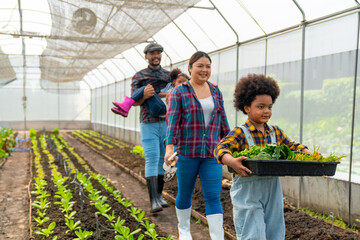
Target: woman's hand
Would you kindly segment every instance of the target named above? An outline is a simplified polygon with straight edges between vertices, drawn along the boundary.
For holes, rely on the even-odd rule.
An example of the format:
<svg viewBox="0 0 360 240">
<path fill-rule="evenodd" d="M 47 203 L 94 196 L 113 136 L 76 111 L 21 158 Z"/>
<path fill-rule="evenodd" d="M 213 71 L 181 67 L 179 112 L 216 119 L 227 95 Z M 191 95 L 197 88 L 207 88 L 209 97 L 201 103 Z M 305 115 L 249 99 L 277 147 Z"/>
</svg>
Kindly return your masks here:
<svg viewBox="0 0 360 240">
<path fill-rule="evenodd" d="M 252 172 L 251 170 L 245 167 L 242 163 L 243 160 L 247 159 L 247 157 L 241 156 L 237 158 L 232 157 L 231 154 L 226 153 L 226 154 L 223 155 L 221 160 L 223 164 L 227 165 L 234 169 L 241 177 L 249 177 Z"/>
<path fill-rule="evenodd" d="M 164 158 L 164 160 L 167 166 L 168 166 L 172 163 L 169 160 L 169 159 L 174 153 L 174 148 L 172 144 L 168 145 L 166 145 L 166 150 Z"/>
</svg>

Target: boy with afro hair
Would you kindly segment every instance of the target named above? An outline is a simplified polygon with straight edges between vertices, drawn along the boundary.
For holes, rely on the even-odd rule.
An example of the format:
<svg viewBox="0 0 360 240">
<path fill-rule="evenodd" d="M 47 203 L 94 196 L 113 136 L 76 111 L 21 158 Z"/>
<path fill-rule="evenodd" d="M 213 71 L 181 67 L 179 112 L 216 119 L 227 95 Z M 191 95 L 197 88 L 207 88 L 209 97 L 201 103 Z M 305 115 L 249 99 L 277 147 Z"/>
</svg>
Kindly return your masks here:
<svg viewBox="0 0 360 240">
<path fill-rule="evenodd" d="M 300 150 L 308 153 L 312 153 L 306 147 L 289 139 L 283 131 L 277 126 L 267 124 L 272 114 L 272 107 L 280 93 L 279 87 L 275 80 L 264 75 L 250 74 L 240 79 L 236 86 L 234 96 L 234 105 L 236 110 L 240 110 L 249 117 L 242 126 L 234 128 L 226 137 L 222 139 L 214 150 L 214 154 L 219 163 L 227 165 L 235 170 L 237 174 L 234 174 L 230 193 L 233 206 L 233 217 L 237 239 L 278 240 L 285 238 L 285 224 L 283 210 L 283 195 L 279 177 L 275 176 L 252 176 L 251 171 L 241 163 L 246 157 L 241 156 L 235 159 L 232 155 L 235 151 L 239 152 L 245 149 L 249 149 L 254 145 L 264 147 L 268 144 L 287 145 L 290 149 L 295 151 Z"/>
</svg>

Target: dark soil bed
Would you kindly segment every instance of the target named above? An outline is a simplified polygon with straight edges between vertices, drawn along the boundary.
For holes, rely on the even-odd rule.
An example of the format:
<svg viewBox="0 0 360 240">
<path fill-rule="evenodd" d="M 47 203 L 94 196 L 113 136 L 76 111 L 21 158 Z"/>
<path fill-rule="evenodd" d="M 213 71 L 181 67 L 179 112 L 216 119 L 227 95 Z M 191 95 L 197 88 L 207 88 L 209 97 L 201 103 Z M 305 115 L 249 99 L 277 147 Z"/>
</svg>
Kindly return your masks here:
<svg viewBox="0 0 360 240">
<path fill-rule="evenodd" d="M 46 189 L 47 193 L 52 195 L 47 199 L 52 202 L 51 206 L 46 212 L 46 216 L 50 217 L 50 221 L 44 224 L 41 228 L 45 228 L 52 222 L 56 222 L 55 232 L 51 236 L 57 235 L 60 240 L 77 238 L 76 237 L 75 233 L 70 232 L 66 233 L 68 228 L 65 224 L 65 220 L 64 213 L 60 211 L 59 206 L 52 204 L 59 201 L 59 198 L 54 198 L 55 193 L 59 190 L 57 188 L 51 179 L 51 171 L 48 162 L 48 158 L 44 153 L 43 155 L 40 142 L 38 139 L 38 146 L 41 154 L 42 164 L 45 174 L 45 179 L 47 183 Z M 96 239 L 96 220 L 95 216 L 96 208 L 90 204 L 90 200 L 83 197 L 83 210 L 81 212 L 80 197 L 77 187 L 77 192 L 72 191 L 72 197 L 71 201 L 75 201 L 74 208 L 76 214 L 74 222 L 81 220 L 81 230 L 93 231 L 92 237 L 88 239 Z M 101 195 L 107 197 L 107 203 L 112 207 L 111 211 L 114 210 L 115 216 L 120 216 L 125 222 L 124 226 L 129 227 L 132 232 L 141 227 L 143 235 L 146 230 L 143 226 L 138 223 L 129 213 L 128 209 L 115 200 L 113 196 L 107 191 L 95 180 L 92 179 L 91 180 L 93 187 L 101 191 Z M 114 239 L 115 235 L 114 230 L 110 231 L 100 227 L 100 239 Z M 65 149 L 65 152 L 78 170 L 81 172 L 86 173 L 86 171 L 83 167 L 69 151 Z M 49 239 L 39 235 L 33 233 L 38 230 L 36 223 L 32 218 L 31 226 L 33 239 Z M 109 229 L 113 229 L 113 228 L 103 215 L 99 215 L 99 223 Z M 67 176 L 64 168 L 60 164 L 60 158 L 56 157 L 55 164 L 59 166 L 58 170 L 63 176 Z M 62 185 L 67 185 L 67 189 L 75 190 L 75 184 L 70 182 L 74 179 L 74 175 L 72 175 L 70 180 L 68 180 Z M 55 146 L 50 150 L 53 156 L 58 156 L 61 154 L 56 154 Z M 38 217 L 36 208 L 32 207 L 32 216 Z M 156 228 L 157 233 L 162 237 L 167 237 L 167 235 Z M 31 198 L 33 203 L 36 199 L 36 195 L 32 194 Z M 33 164 L 33 174 L 36 175 L 36 170 Z M 51 144 L 48 138 L 48 151 Z M 146 236 L 145 235 L 144 239 L 152 239 Z M 91 170 L 95 172 L 93 168 Z M 138 236 L 139 234 L 134 235 Z"/>
<path fill-rule="evenodd" d="M 360 235 L 353 232 L 336 227 L 334 227 L 334 232 L 331 232 L 331 225 L 320 219 L 314 218 L 309 215 L 290 206 L 285 206 L 284 211 L 286 226 L 286 239 L 303 239 L 330 240 L 334 239 L 349 240 L 351 239 L 356 240 L 360 240 Z M 142 176 L 144 176 L 144 159 L 138 155 L 130 154 L 133 146 L 128 143 L 129 147 L 115 147 L 111 149 L 105 147 L 101 150 L 98 151 L 110 157 Z M 236 235 L 233 223 L 232 212 L 232 205 L 229 191 L 231 187 L 227 184 L 223 184 L 221 194 L 221 198 L 224 214 L 224 229 L 234 236 Z M 198 178 L 192 200 L 192 207 L 197 211 L 204 215 L 205 215 L 205 202 L 202 196 L 200 180 Z M 175 197 L 177 193 L 177 181 L 175 176 L 173 180 L 165 184 L 164 190 Z M 112 143 L 103 138 L 98 138 L 109 143 Z"/>
</svg>

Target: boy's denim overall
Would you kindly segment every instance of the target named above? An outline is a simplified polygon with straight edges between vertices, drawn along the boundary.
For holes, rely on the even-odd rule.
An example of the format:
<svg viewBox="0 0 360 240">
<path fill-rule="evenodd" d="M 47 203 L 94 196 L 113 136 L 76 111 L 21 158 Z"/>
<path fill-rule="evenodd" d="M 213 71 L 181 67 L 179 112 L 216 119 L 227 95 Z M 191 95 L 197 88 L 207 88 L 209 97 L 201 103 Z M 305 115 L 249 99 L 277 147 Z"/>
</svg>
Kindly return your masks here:
<svg viewBox="0 0 360 240">
<path fill-rule="evenodd" d="M 260 176 L 242 177 L 239 175 L 234 177 L 230 193 L 233 206 L 233 219 L 236 231 L 237 240 L 283 240 L 285 237 L 285 223 L 283 213 L 283 195 L 279 177 L 269 176 Z M 241 127 L 244 132 L 250 149 L 254 145 L 254 141 L 249 131 L 246 127 L 242 126 Z M 272 144 L 276 144 L 276 137 L 273 129 L 271 127 L 271 136 Z"/>
</svg>

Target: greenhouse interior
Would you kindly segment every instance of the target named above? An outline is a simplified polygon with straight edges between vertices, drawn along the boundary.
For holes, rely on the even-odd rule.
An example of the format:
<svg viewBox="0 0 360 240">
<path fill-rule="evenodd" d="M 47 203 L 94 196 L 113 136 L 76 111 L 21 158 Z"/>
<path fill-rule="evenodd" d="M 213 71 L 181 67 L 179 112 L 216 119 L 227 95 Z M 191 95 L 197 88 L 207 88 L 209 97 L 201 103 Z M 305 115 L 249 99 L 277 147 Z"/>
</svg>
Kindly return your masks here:
<svg viewBox="0 0 360 240">
<path fill-rule="evenodd" d="M 196 51 L 203 51 L 211 57 L 211 75 L 208 80 L 221 91 L 228 124 L 230 130 L 245 123 L 248 116 L 234 108 L 234 92 L 238 82 L 249 74 L 262 74 L 275 80 L 280 88 L 280 95 L 273 106 L 270 124 L 280 126 L 289 138 L 324 156 L 339 156 L 335 174 L 280 176 L 284 205 L 291 206 L 285 211 L 286 239 L 360 239 L 360 90 L 359 73 L 360 3 L 356 0 L 271 0 L 175 0 L 7 0 L 0 3 L 0 146 L 2 150 L 0 157 L 0 239 L 76 239 L 129 239 L 116 221 L 119 210 L 115 206 L 124 196 L 134 203 L 129 212 L 143 209 L 148 220 L 142 220 L 135 214 L 139 224 L 128 228 L 135 239 L 178 239 L 177 219 L 174 206 L 177 190 L 176 179 L 165 183 L 163 198 L 171 205 L 156 215 L 151 213 L 144 175 L 144 152 L 142 148 L 140 107 L 131 107 L 127 117 L 112 113 L 113 101 L 121 101 L 132 94 L 132 84 L 135 74 L 149 65 L 144 48 L 152 42 L 163 46 L 161 68 L 170 71 L 177 68 L 189 76 L 189 59 Z M 330 237 L 291 234 L 289 210 L 303 212 L 329 224 L 321 231 Z M 99 181 L 102 193 L 108 189 L 115 203 L 105 200 L 115 211 L 115 220 L 105 213 L 91 203 L 85 182 L 90 180 Z M 193 199 L 192 221 L 205 223 L 191 225 L 192 239 L 221 239 L 208 236 L 212 222 L 205 217 L 205 200 L 196 205 Z M 224 164 L 222 193 L 226 189 L 230 208 L 226 208 L 223 201 L 225 239 L 241 239 L 233 224 L 231 200 L 229 191 L 233 177 Z M 82 200 L 67 209 L 59 202 L 60 194 L 53 179 L 61 174 L 68 189 L 74 185 L 72 194 Z M 135 182 L 121 189 L 117 185 L 117 176 L 124 176 L 117 165 L 118 158 L 132 156 L 142 164 L 140 168 L 121 163 L 128 179 L 133 178 Z M 24 211 L 15 217 L 6 207 L 14 198 L 18 199 Z M 132 197 L 131 188 L 139 183 L 144 192 Z M 36 205 L 42 203 L 45 195 L 52 206 L 38 209 Z M 89 219 L 79 216 L 90 206 L 94 208 Z M 6 190 L 6 185 L 15 184 L 19 174 L 23 182 Z M 10 171 L 11 163 L 18 164 L 21 154 L 24 162 Z M 49 217 L 53 210 L 62 214 L 62 218 Z M 159 218 L 175 222 L 171 227 Z M 102 164 L 94 160 L 95 156 L 105 160 Z M 106 215 L 107 220 L 102 223 L 98 220 Z M 18 188 L 23 192 L 8 193 Z M 176 190 L 170 191 L 170 182 Z M 75 217 L 68 216 L 72 212 L 76 212 Z M 56 190 L 47 189 L 51 184 Z M 148 226 L 152 221 L 157 227 Z M 79 159 L 79 165 L 71 165 Z M 300 232 L 312 231 L 315 227 Z M 342 222 L 334 227 L 334 222 Z"/>
</svg>

